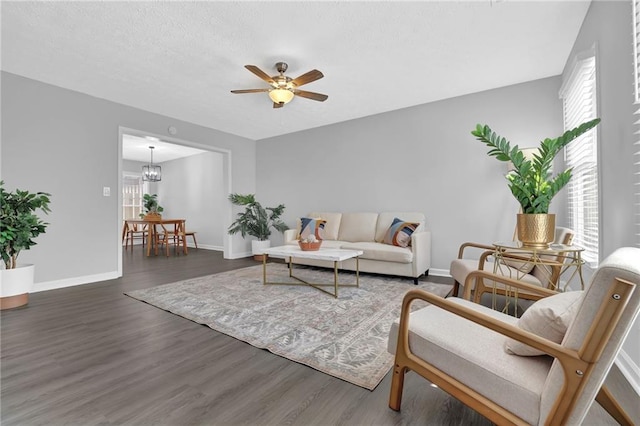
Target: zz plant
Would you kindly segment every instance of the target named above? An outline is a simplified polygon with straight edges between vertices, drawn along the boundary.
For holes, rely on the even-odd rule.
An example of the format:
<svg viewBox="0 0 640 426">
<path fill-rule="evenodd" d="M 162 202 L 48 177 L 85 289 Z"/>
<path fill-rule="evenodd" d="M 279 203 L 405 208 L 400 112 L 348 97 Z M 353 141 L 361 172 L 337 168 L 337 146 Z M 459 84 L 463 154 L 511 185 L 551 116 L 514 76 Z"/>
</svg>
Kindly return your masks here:
<svg viewBox="0 0 640 426">
<path fill-rule="evenodd" d="M 7 192 L 4 188 L 4 182 L 0 180 L 0 253 L 6 269 L 13 269 L 17 267 L 17 258 L 21 251 L 29 249 L 37 243 L 33 239 L 45 232 L 48 223 L 44 222 L 34 213 L 40 209 L 45 215 L 49 213 L 50 194 L 42 192 L 33 193 L 17 189 L 15 192 Z"/>
<path fill-rule="evenodd" d="M 289 228 L 280 218 L 284 211 L 285 207 L 282 203 L 275 208 L 269 207 L 264 208 L 255 198 L 255 194 L 249 194 L 245 195 L 239 194 L 230 194 L 229 199 L 234 205 L 241 206 L 245 206 L 245 211 L 237 214 L 237 218 L 228 229 L 228 233 L 232 235 L 240 232 L 243 238 L 248 234 L 262 241 L 268 240 L 271 233 L 271 228 L 273 228 L 282 233 Z"/>
<path fill-rule="evenodd" d="M 511 142 L 496 134 L 488 125 L 479 125 L 470 133 L 490 148 L 488 155 L 493 156 L 500 161 L 511 161 L 514 170 L 506 175 L 510 190 L 521 206 L 523 214 L 548 214 L 551 199 L 570 181 L 572 174 L 572 168 L 567 169 L 553 177 L 551 172 L 555 156 L 567 145 L 578 137 L 595 127 L 601 120 L 596 118 L 567 131 L 562 135 L 553 139 L 547 138 L 540 142 L 539 149 L 534 154 L 532 159 L 527 159 L 517 145 L 511 146 Z"/>
</svg>

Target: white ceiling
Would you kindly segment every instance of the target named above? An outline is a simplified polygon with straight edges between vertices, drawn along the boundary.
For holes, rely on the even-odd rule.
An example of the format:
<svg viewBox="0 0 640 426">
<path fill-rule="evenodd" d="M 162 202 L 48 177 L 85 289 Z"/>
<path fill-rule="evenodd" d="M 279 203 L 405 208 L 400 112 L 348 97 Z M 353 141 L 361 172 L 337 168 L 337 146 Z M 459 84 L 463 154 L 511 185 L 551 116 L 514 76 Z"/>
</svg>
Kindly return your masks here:
<svg viewBox="0 0 640 426">
<path fill-rule="evenodd" d="M 589 1 L 562 1 L 538 2 L 487 0 L 483 1 L 405 2 L 82 2 L 1 2 L 2 70 L 256 140 L 447 98 L 561 74 L 589 5 Z M 324 103 L 297 97 L 283 108 L 274 110 L 266 93 L 232 95 L 229 90 L 268 87 L 264 82 L 242 67 L 246 64 L 256 65 L 271 75 L 275 75 L 274 63 L 281 60 L 289 63 L 288 75 L 295 77 L 316 67 L 326 76 L 302 88 L 330 95 Z"/>
<path fill-rule="evenodd" d="M 172 160 L 207 152 L 199 149 L 151 138 L 135 136 L 133 135 L 123 134 L 123 150 L 122 155 L 123 159 L 143 162 L 148 163 L 151 157 L 151 151 L 149 147 L 153 145 L 153 163 L 161 163 Z"/>
</svg>

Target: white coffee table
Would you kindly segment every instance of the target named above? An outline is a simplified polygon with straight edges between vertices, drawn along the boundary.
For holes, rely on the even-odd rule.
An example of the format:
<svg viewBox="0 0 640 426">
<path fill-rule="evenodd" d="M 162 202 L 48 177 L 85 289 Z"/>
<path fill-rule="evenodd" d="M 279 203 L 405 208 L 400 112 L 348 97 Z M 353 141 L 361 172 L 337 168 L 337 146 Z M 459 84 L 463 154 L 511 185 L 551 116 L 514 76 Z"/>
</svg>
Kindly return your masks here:
<svg viewBox="0 0 640 426">
<path fill-rule="evenodd" d="M 266 262 L 267 256 L 263 256 L 263 285 L 304 285 L 312 287 L 338 298 L 338 287 L 359 287 L 359 261 L 358 257 L 364 253 L 359 250 L 354 250 L 322 248 L 316 251 L 303 251 L 297 246 L 289 245 L 265 249 L 262 253 L 277 257 L 282 257 L 286 259 L 289 267 L 289 276 L 298 281 L 297 283 L 285 282 L 271 282 L 267 281 Z M 292 258 L 323 260 L 334 262 L 334 278 L 333 283 L 311 283 L 293 275 Z M 356 284 L 342 284 L 338 282 L 338 263 L 351 258 L 355 258 L 356 262 Z M 326 290 L 321 287 L 331 287 L 335 288 L 333 292 Z"/>
</svg>

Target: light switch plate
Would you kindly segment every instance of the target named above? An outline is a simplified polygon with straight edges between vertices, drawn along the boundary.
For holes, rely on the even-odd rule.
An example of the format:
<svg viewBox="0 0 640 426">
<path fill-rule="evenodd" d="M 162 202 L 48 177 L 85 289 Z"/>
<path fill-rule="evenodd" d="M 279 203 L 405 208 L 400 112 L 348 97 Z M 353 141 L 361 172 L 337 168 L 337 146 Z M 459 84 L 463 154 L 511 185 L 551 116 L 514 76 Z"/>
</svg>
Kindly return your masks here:
<svg viewBox="0 0 640 426">
<path fill-rule="evenodd" d="M 103 196 L 107 197 L 110 196 L 110 187 L 103 187 Z"/>
</svg>

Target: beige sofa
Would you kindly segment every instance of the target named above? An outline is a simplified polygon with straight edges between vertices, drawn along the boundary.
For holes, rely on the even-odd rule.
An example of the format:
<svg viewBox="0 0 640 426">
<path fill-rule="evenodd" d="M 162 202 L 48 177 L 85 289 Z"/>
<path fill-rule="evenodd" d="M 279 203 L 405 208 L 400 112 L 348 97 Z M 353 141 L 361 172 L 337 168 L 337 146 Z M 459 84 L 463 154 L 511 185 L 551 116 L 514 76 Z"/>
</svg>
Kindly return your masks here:
<svg viewBox="0 0 640 426">
<path fill-rule="evenodd" d="M 352 213 L 320 212 L 311 212 L 305 217 L 326 219 L 322 248 L 336 248 L 361 250 L 365 253 L 359 258 L 359 271 L 366 272 L 408 277 L 413 278 L 416 285 L 421 274 L 428 275 L 431 259 L 431 233 L 426 227 L 424 214 L 415 212 Z M 411 236 L 411 243 L 409 247 L 400 247 L 382 242 L 387 231 L 396 217 L 404 221 L 421 224 Z M 314 266 L 333 267 L 333 262 L 293 258 L 294 263 Z M 285 245 L 297 245 L 298 229 L 291 229 L 284 232 Z M 341 269 L 355 271 L 356 265 L 355 258 L 339 263 Z"/>
</svg>

